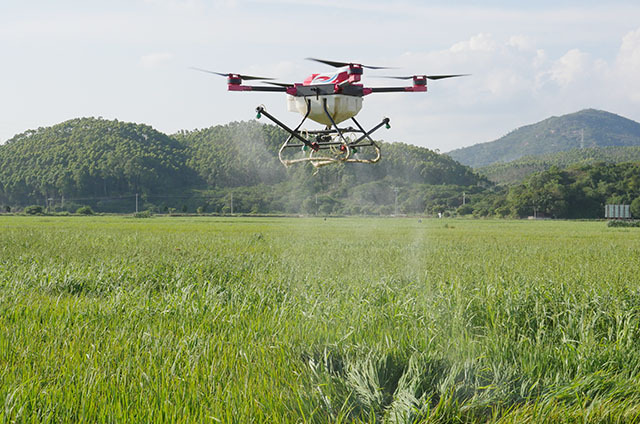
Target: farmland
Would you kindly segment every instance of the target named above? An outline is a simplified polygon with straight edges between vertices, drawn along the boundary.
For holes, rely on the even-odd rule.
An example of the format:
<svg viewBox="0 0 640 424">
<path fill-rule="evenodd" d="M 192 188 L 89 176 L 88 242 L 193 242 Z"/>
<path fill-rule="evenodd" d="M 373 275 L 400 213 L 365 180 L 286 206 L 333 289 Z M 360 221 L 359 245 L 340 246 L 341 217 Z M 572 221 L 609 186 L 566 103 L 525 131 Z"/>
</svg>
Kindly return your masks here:
<svg viewBox="0 0 640 424">
<path fill-rule="evenodd" d="M 607 228 L 604 222 L 391 219 L 319 218 L 220 218 L 30 217 L 0 216 L 0 422 L 319 422 L 607 422 L 640 420 L 640 231 L 633 228 Z"/>
</svg>

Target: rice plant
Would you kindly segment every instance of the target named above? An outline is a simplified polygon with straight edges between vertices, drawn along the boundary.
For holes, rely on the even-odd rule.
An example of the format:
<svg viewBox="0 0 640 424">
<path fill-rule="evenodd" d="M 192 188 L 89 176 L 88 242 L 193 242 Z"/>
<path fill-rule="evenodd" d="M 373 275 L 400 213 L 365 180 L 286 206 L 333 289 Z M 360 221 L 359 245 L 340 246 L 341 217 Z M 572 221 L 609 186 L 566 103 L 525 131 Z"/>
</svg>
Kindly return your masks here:
<svg viewBox="0 0 640 424">
<path fill-rule="evenodd" d="M 611 228 L 602 222 L 516 221 L 383 219 L 155 218 L 144 220 L 120 217 L 0 217 L 0 422 L 267 422 L 274 423 L 377 422 L 400 423 L 425 422 L 640 422 L 640 234 L 634 228 Z"/>
</svg>

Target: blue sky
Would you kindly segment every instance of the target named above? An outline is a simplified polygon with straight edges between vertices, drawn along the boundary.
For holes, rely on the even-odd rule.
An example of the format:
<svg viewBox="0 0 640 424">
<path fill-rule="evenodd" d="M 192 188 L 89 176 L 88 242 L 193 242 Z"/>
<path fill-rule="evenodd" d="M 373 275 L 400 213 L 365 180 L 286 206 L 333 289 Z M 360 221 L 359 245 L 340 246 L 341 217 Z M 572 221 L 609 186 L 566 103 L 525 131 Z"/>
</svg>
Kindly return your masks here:
<svg viewBox="0 0 640 424">
<path fill-rule="evenodd" d="M 303 59 L 308 56 L 396 67 L 395 74 L 471 73 L 471 77 L 429 82 L 429 93 L 385 94 L 367 96 L 358 120 L 366 126 L 377 124 L 384 115 L 391 118 L 392 129 L 378 134 L 388 141 L 401 141 L 444 151 L 494 139 L 521 125 L 590 107 L 609 110 L 640 122 L 640 3 L 628 1 L 542 1 L 532 2 L 480 1 L 454 2 L 314 0 L 288 1 L 197 0 L 57 1 L 2 0 L 0 10 L 0 143 L 17 133 L 85 115 L 145 123 L 167 133 L 254 118 L 254 108 L 260 104 L 293 126 L 300 117 L 286 110 L 285 97 L 277 93 L 227 93 L 224 79 L 188 69 L 192 66 L 224 72 L 236 72 L 272 76 L 288 82 L 302 81 L 311 72 L 326 72 L 332 69 Z M 368 71 L 364 81 L 370 86 L 390 83 L 374 77 L 391 71 Z"/>
</svg>

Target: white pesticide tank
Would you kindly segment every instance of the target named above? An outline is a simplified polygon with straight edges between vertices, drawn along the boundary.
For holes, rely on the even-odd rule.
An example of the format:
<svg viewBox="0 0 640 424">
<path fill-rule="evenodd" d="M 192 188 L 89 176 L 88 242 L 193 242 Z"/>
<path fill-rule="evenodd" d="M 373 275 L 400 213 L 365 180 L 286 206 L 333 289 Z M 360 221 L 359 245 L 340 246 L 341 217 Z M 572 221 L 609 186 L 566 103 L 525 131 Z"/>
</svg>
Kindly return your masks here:
<svg viewBox="0 0 640 424">
<path fill-rule="evenodd" d="M 362 109 L 362 97 L 342 95 L 343 94 L 334 94 L 330 95 L 310 96 L 307 97 L 297 96 L 287 96 L 288 111 L 297 112 L 304 116 L 307 112 L 307 102 L 310 101 L 311 111 L 308 118 L 314 121 L 328 126 L 331 125 L 331 121 L 327 116 L 324 110 L 323 103 L 326 99 L 328 111 L 336 124 L 355 116 Z"/>
</svg>

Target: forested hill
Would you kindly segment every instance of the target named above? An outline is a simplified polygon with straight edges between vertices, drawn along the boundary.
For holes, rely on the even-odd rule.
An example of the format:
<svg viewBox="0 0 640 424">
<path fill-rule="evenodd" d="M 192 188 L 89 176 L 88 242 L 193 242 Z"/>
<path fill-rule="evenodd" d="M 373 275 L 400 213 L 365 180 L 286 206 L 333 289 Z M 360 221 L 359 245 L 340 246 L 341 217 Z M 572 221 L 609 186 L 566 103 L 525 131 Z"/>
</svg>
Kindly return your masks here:
<svg viewBox="0 0 640 424">
<path fill-rule="evenodd" d="M 287 172 L 278 159 L 278 149 L 286 136 L 285 132 L 274 126 L 261 124 L 255 121 L 237 122 L 191 131 L 181 131 L 172 136 L 185 147 L 187 156 L 186 165 L 196 173 L 201 181 L 192 181 L 192 186 L 203 185 L 210 188 L 216 188 L 250 186 L 261 184 L 272 184 L 284 181 L 287 177 Z"/>
<path fill-rule="evenodd" d="M 224 187 L 249 186 L 261 183 L 271 184 L 284 181 L 289 178 L 297 179 L 310 177 L 316 170 L 310 166 L 293 166 L 287 170 L 278 160 L 278 150 L 288 134 L 273 125 L 264 125 L 254 121 L 249 121 L 218 126 L 192 131 L 181 131 L 173 136 L 187 148 L 187 165 L 196 172 L 208 187 Z M 424 148 L 401 143 L 387 143 L 381 142 L 383 159 L 378 164 L 350 164 L 346 166 L 332 166 L 321 168 L 318 179 L 330 177 L 336 181 L 344 176 L 352 177 L 360 184 L 387 178 L 398 179 L 408 184 L 440 184 L 473 185 L 484 181 L 468 167 L 461 165 L 449 157 Z"/>
<path fill-rule="evenodd" d="M 522 182 L 525 178 L 534 173 L 548 170 L 552 167 L 564 169 L 573 165 L 604 163 L 614 164 L 628 162 L 640 162 L 640 146 L 610 146 L 608 147 L 594 147 L 547 154 L 538 156 L 526 156 L 507 163 L 496 163 L 477 169 L 478 173 L 485 176 L 490 180 L 498 184 L 513 184 Z"/>
<path fill-rule="evenodd" d="M 309 165 L 293 166 L 287 169 L 278 161 L 277 152 L 287 135 L 278 128 L 255 121 L 234 123 L 167 135 L 145 125 L 91 118 L 82 118 L 19 134 L 0 147 L 0 204 L 20 207 L 29 204 L 45 204 L 47 199 L 55 199 L 56 205 L 64 195 L 70 208 L 73 200 L 78 204 L 89 204 L 101 211 L 118 211 L 124 207 L 116 200 L 139 193 L 145 207 L 166 209 L 172 207 L 194 210 L 197 206 L 210 211 L 222 211 L 221 197 L 233 189 L 236 194 L 236 211 L 285 212 L 300 212 L 302 203 L 313 196 L 318 207 L 326 203 L 325 213 L 355 211 L 365 213 L 377 213 L 384 207 L 388 208 L 394 187 L 405 187 L 398 198 L 402 209 L 403 202 L 413 205 L 411 212 L 424 212 L 428 205 L 425 186 L 483 187 L 489 182 L 449 157 L 424 148 L 398 143 L 382 143 L 382 160 L 374 165 L 354 164 L 324 167 L 313 177 L 314 168 Z M 441 195 L 435 202 L 446 203 L 446 195 Z"/>
<path fill-rule="evenodd" d="M 628 119 L 612 113 L 592 109 L 588 109 L 579 112 L 558 117 L 552 117 L 537 123 L 517 129 L 497 140 L 451 151 L 449 155 L 461 163 L 476 168 L 499 162 L 510 162 L 525 156 L 534 156 L 571 150 L 579 148 L 617 146 L 640 146 L 640 123 Z"/>
<path fill-rule="evenodd" d="M 15 136 L 0 147 L 0 200 L 4 198 L 7 203 L 21 204 L 51 197 L 105 197 L 137 192 L 150 193 L 183 188 L 193 183 L 193 173 L 186 165 L 186 148 L 176 140 L 145 125 L 91 118 L 82 118 L 67 121 L 51 127 L 27 131 Z"/>
</svg>

